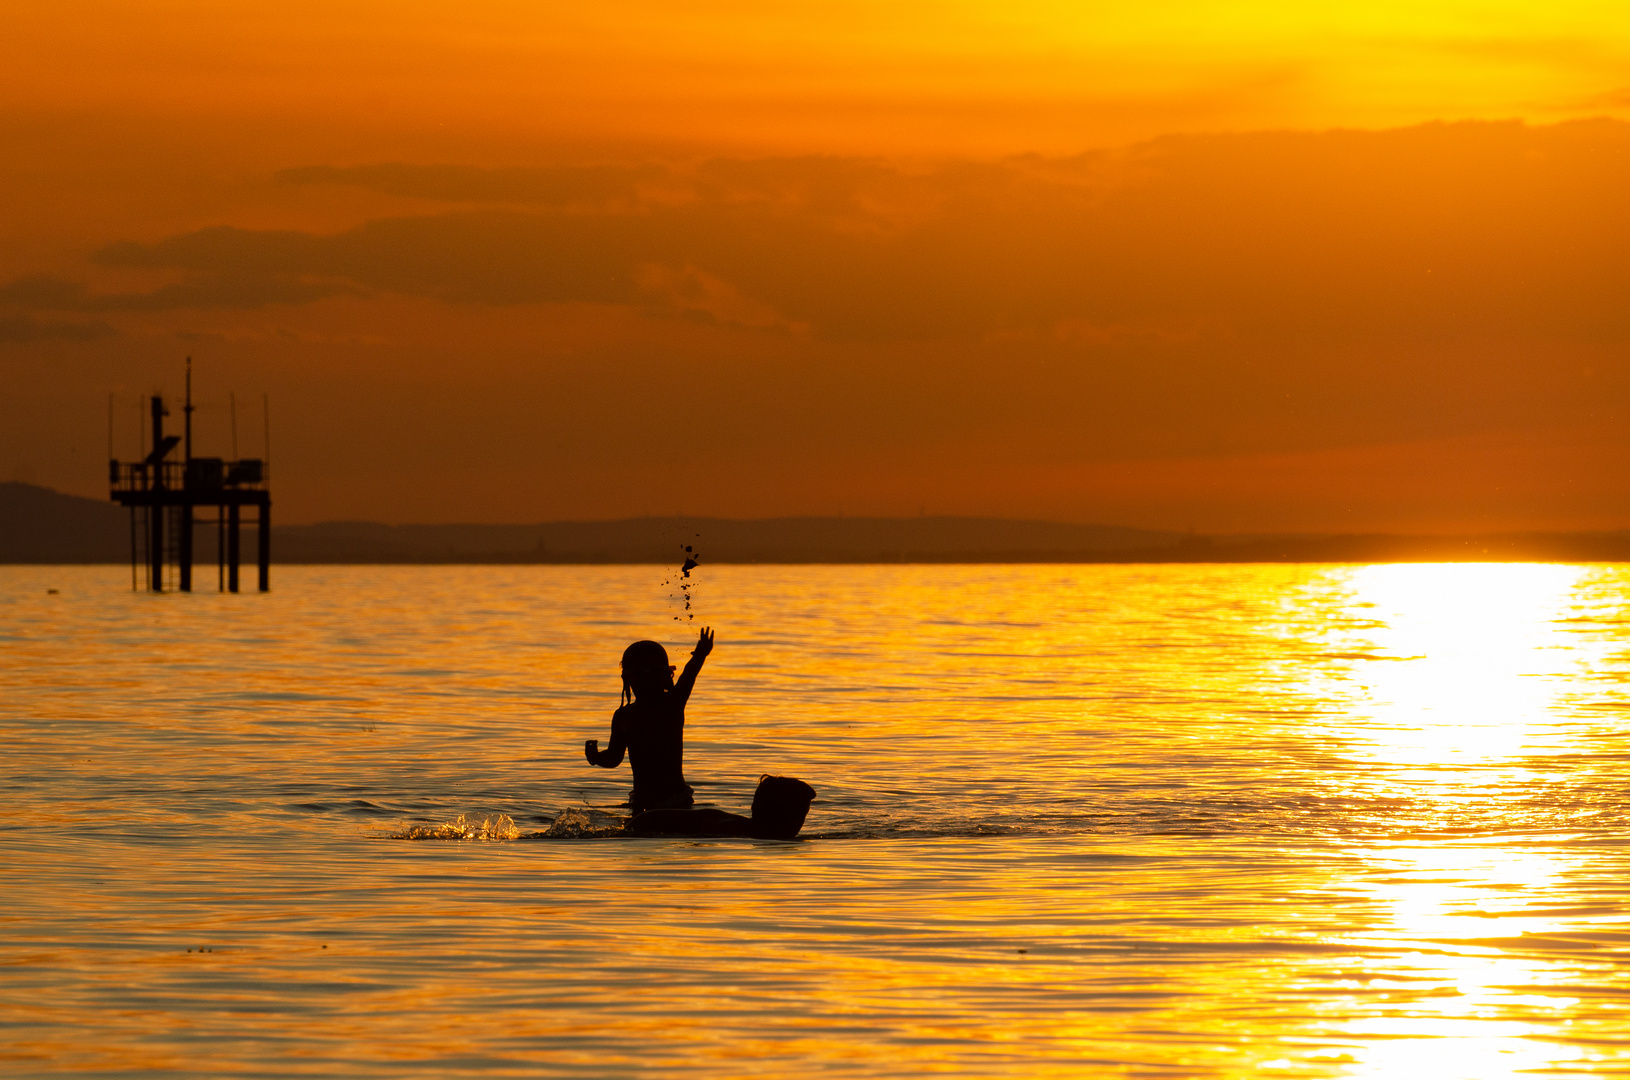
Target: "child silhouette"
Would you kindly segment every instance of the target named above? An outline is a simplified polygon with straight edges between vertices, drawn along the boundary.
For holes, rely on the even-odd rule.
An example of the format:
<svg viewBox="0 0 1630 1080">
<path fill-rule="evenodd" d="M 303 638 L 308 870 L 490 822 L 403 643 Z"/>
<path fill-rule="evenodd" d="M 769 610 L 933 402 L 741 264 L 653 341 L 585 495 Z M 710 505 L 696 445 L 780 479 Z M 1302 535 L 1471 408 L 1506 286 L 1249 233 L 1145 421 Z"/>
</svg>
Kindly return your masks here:
<svg viewBox="0 0 1630 1080">
<path fill-rule="evenodd" d="M 595 738 L 585 742 L 585 756 L 590 764 L 616 769 L 627 752 L 633 774 L 633 785 L 628 804 L 634 815 L 653 809 L 684 809 L 693 806 L 693 791 L 683 778 L 683 747 L 684 709 L 699 673 L 715 642 L 712 629 L 703 627 L 690 659 L 676 682 L 664 647 L 656 641 L 645 640 L 632 643 L 622 657 L 623 704 L 614 712 L 609 746 L 601 751 Z"/>
</svg>

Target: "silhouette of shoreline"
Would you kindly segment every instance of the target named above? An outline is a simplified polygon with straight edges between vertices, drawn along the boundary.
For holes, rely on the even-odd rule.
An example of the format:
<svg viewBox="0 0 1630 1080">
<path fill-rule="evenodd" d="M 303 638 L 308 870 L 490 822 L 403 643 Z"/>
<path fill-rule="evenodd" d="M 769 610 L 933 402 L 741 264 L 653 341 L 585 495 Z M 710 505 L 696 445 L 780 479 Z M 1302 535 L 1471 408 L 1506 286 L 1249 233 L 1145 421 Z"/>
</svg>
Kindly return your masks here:
<svg viewBox="0 0 1630 1080">
<path fill-rule="evenodd" d="M 1630 531 L 1577 533 L 1511 532 L 1472 535 L 1332 534 L 1210 536 L 1124 527 L 968 517 L 858 518 L 814 517 L 755 519 L 648 517 L 616 521 L 543 523 L 532 525 L 386 525 L 359 521 L 273 527 L 273 552 L 279 564 L 659 564 L 673 561 L 677 544 L 702 536 L 710 564 L 1033 563 L 1178 563 L 1476 561 L 1630 562 Z M 0 564 L 126 564 L 129 560 L 129 523 L 123 508 L 22 483 L 0 483 Z M 203 560 L 209 560 L 208 538 L 201 538 Z M 252 542 L 244 557 L 254 559 Z"/>
</svg>

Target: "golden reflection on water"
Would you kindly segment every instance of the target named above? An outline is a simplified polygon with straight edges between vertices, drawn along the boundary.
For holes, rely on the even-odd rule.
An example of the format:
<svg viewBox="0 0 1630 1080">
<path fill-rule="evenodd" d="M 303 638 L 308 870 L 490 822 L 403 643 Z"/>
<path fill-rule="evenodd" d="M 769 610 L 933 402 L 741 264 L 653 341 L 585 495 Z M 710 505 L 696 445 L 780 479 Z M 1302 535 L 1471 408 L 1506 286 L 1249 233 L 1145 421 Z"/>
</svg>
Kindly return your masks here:
<svg viewBox="0 0 1630 1080">
<path fill-rule="evenodd" d="M 1355 718 L 1369 721 L 1370 753 L 1380 763 L 1403 768 L 1398 778 L 1453 785 L 1456 767 L 1508 762 L 1555 723 L 1550 711 L 1566 678 L 1577 673 L 1579 662 L 1558 619 L 1565 616 L 1586 567 L 1542 564 L 1403 564 L 1366 567 L 1350 574 L 1351 611 L 1362 619 L 1372 658 L 1356 661 L 1348 677 L 1359 691 Z"/>
<path fill-rule="evenodd" d="M 1590 567 L 1521 564 L 1371 565 L 1348 575 L 1350 623 L 1333 636 L 1347 639 L 1341 657 L 1351 661 L 1344 695 L 1364 737 L 1352 749 L 1385 768 L 1393 794 L 1439 805 L 1452 831 L 1456 801 L 1515 795 L 1544 775 L 1534 761 L 1570 751 L 1574 728 L 1560 721 L 1555 709 L 1590 661 L 1567 630 Z M 1580 913 L 1546 904 L 1556 883 L 1582 861 L 1560 852 L 1499 843 L 1471 844 L 1447 834 L 1439 842 L 1375 847 L 1366 854 L 1372 869 L 1357 882 L 1379 903 L 1387 918 L 1347 939 L 1355 945 L 1389 951 L 1385 974 L 1360 964 L 1368 1000 L 1381 988 L 1383 1001 L 1338 1020 L 1324 1030 L 1350 1037 L 1341 1074 L 1358 1077 L 1494 1080 L 1580 1066 L 1585 1050 L 1554 1041 L 1559 1019 L 1580 1001 L 1566 990 L 1567 968 L 1531 945 L 1581 930 Z M 1309 681 L 1313 695 L 1334 690 L 1328 675 Z M 1520 831 L 1521 819 L 1503 823 Z"/>
<path fill-rule="evenodd" d="M 1356 943 L 1390 949 L 1387 973 L 1368 982 L 1368 991 L 1391 989 L 1394 1000 L 1376 1006 L 1373 1012 L 1336 1022 L 1332 1028 L 1354 1038 L 1348 1075 L 1409 1078 L 1469 1078 L 1483 1080 L 1531 1074 L 1581 1060 L 1584 1050 L 1550 1040 L 1578 999 L 1556 984 L 1568 978 L 1568 969 L 1524 942 L 1576 929 L 1578 916 L 1545 914 L 1543 904 L 1568 861 L 1552 853 L 1513 852 L 1499 847 L 1435 846 L 1375 850 L 1370 857 L 1388 875 L 1369 884 L 1374 896 L 1384 904 L 1391 920 L 1354 937 Z"/>
<path fill-rule="evenodd" d="M 121 593 L 120 568 L 0 570 L 0 611 L 13 628 L 0 659 L 0 846 L 10 877 L 0 924 L 0 1017 L 18 1033 L 0 1068 L 112 1069 L 133 1062 L 182 1075 L 849 1077 L 982 1076 L 1496 1078 L 1626 1072 L 1630 958 L 1623 766 L 1630 570 L 1608 566 L 716 567 L 705 581 L 706 618 L 726 629 L 688 720 L 686 770 L 711 802 L 741 809 L 765 767 L 808 777 L 821 792 L 805 843 L 507 840 L 625 797 L 627 776 L 584 767 L 581 739 L 601 735 L 619 689 L 614 662 L 628 639 L 674 630 L 651 568 L 288 568 L 268 596 L 142 597 Z"/>
</svg>

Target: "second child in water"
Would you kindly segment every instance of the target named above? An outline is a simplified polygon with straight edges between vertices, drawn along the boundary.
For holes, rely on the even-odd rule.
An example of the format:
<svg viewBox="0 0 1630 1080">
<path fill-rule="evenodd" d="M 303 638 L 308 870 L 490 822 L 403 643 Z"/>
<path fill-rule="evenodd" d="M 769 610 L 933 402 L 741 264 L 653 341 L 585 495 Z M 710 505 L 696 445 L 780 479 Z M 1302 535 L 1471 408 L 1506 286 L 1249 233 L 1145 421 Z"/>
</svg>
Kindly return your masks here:
<svg viewBox="0 0 1630 1080">
<path fill-rule="evenodd" d="M 653 640 L 636 641 L 625 650 L 622 660 L 623 700 L 613 717 L 609 747 L 600 751 L 597 739 L 586 740 L 585 754 L 589 763 L 606 768 L 617 768 L 627 752 L 633 774 L 633 787 L 628 804 L 633 815 L 654 809 L 684 809 L 693 806 L 693 791 L 683 777 L 683 747 L 684 709 L 699 673 L 715 642 L 711 628 L 703 628 L 690 659 L 676 681 L 664 647 Z"/>
</svg>

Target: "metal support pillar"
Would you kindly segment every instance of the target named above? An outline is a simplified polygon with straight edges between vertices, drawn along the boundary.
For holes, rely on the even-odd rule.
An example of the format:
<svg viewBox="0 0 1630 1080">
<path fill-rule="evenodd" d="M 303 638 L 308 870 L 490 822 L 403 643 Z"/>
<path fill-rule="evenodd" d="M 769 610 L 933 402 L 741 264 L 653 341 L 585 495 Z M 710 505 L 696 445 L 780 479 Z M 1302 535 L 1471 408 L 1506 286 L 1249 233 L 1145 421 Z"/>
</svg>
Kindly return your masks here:
<svg viewBox="0 0 1630 1080">
<path fill-rule="evenodd" d="M 236 503 L 229 505 L 227 535 L 227 554 L 228 592 L 239 593 L 240 531 L 240 506 Z"/>
<path fill-rule="evenodd" d="M 266 498 L 259 504 L 258 521 L 258 587 L 260 592 L 269 592 L 270 544 L 270 499 Z"/>
<path fill-rule="evenodd" d="M 157 592 L 164 592 L 164 508 L 160 503 L 147 507 L 149 530 L 148 542 L 149 584 L 150 591 Z"/>
<path fill-rule="evenodd" d="M 194 525 L 193 508 L 190 503 L 184 503 L 180 508 L 180 530 L 178 539 L 179 581 L 179 590 L 183 592 L 192 592 L 192 584 Z"/>
<path fill-rule="evenodd" d="M 178 564 L 178 586 L 180 591 L 190 593 L 192 589 L 194 526 L 193 506 L 188 489 L 192 488 L 192 415 L 194 411 L 191 394 L 192 361 L 189 355 L 186 361 L 186 390 L 184 412 L 183 488 L 189 496 L 182 501 L 179 514 L 179 532 L 177 548 Z"/>
<path fill-rule="evenodd" d="M 149 508 L 149 586 L 152 592 L 162 592 L 164 588 L 164 518 L 163 499 L 156 496 Z M 163 419 L 166 413 L 161 395 L 150 399 L 151 429 L 154 450 L 147 459 L 152 469 L 153 481 L 152 490 L 156 495 L 165 488 L 164 468 L 162 463 L 164 442 Z"/>
</svg>

